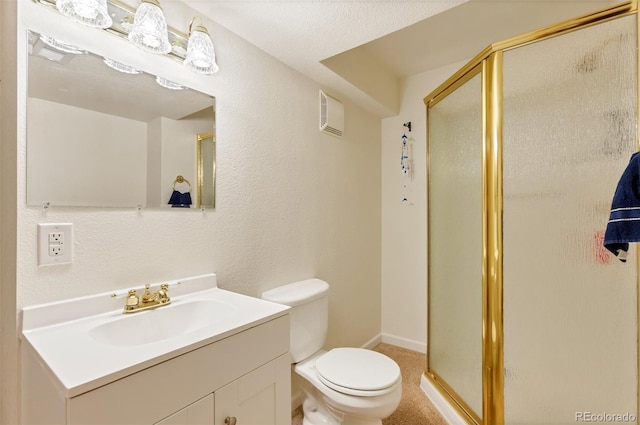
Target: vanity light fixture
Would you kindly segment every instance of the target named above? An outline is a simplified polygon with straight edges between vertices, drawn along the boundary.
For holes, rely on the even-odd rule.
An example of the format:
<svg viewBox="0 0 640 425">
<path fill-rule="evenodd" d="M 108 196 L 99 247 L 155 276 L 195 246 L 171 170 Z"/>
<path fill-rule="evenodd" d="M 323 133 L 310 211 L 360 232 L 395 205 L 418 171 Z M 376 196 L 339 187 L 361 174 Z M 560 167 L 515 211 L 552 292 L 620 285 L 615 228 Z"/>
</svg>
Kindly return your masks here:
<svg viewBox="0 0 640 425">
<path fill-rule="evenodd" d="M 139 0 L 140 4 L 137 9 L 125 3 L 121 0 L 33 0 L 34 2 L 71 18 L 86 25 L 96 26 L 113 35 L 127 40 L 138 48 L 145 52 L 164 55 L 180 62 L 191 71 L 207 75 L 215 73 L 219 70 L 212 41 L 210 36 L 200 17 L 194 17 L 189 25 L 188 35 L 168 26 L 162 9 L 158 0 Z M 96 22 L 105 19 L 98 25 L 93 25 L 94 17 Z M 78 49 L 75 53 L 84 53 Z M 106 12 L 102 6 L 106 4 Z M 194 23 L 199 19 L 199 24 Z"/>
<path fill-rule="evenodd" d="M 198 17 L 194 17 L 190 23 L 189 28 L 189 37 L 187 47 L 186 57 L 183 63 L 188 68 L 195 72 L 205 74 L 212 74 L 218 71 L 218 67 L 216 63 L 215 53 L 212 41 L 207 30 L 202 24 L 202 20 Z M 193 26 L 195 19 L 200 19 L 200 25 Z"/>
<path fill-rule="evenodd" d="M 132 28 L 128 35 L 128 39 L 137 47 L 142 50 L 149 53 L 168 54 L 171 50 L 171 44 L 168 38 L 168 30 L 166 21 L 158 0 L 142 0 L 142 2 L 135 12 L 134 21 Z"/>
<path fill-rule="evenodd" d="M 73 45 L 59 40 L 49 36 L 44 35 L 40 35 L 40 40 L 49 46 L 53 48 L 66 53 L 77 54 L 85 54 L 85 51 Z"/>
<path fill-rule="evenodd" d="M 56 7 L 62 14 L 71 18 L 78 22 L 91 27 L 95 27 L 104 29 L 112 26 L 112 19 L 108 13 L 107 0 L 56 0 Z"/>
</svg>

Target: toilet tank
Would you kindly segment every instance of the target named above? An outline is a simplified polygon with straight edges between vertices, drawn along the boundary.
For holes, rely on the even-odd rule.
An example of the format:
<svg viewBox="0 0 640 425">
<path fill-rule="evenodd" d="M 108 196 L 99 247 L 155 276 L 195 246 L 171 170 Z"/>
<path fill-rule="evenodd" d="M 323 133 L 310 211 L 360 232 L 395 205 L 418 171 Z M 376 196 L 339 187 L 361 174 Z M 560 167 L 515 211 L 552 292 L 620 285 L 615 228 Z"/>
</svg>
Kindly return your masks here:
<svg viewBox="0 0 640 425">
<path fill-rule="evenodd" d="M 291 307 L 290 314 L 290 351 L 293 363 L 298 363 L 321 349 L 325 343 L 328 327 L 328 295 L 329 287 L 328 283 L 319 279 L 309 279 L 274 288 L 262 294 L 262 299 L 286 305 Z"/>
</svg>

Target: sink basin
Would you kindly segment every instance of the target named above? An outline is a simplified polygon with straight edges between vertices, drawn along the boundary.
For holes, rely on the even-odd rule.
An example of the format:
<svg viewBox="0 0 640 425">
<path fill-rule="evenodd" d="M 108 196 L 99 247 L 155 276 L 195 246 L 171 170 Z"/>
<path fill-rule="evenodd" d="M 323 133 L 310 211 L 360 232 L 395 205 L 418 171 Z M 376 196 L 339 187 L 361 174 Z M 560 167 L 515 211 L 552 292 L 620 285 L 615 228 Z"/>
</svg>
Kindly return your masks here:
<svg viewBox="0 0 640 425">
<path fill-rule="evenodd" d="M 171 304 L 153 309 L 123 315 L 123 308 L 129 288 L 122 288 L 117 295 L 108 292 L 22 308 L 22 338 L 25 350 L 36 353 L 55 381 L 58 388 L 65 397 L 71 398 L 142 370 L 288 314 L 289 307 L 218 288 L 216 275 L 212 273 L 168 282 L 170 287 Z M 158 287 L 160 282 L 151 286 Z"/>
<path fill-rule="evenodd" d="M 171 338 L 201 329 L 223 321 L 236 312 L 237 306 L 214 300 L 195 300 L 176 304 L 172 304 L 154 309 L 121 316 L 115 320 L 97 325 L 88 332 L 90 336 L 101 343 L 113 346 L 122 347 L 133 346 L 151 343 Z"/>
</svg>

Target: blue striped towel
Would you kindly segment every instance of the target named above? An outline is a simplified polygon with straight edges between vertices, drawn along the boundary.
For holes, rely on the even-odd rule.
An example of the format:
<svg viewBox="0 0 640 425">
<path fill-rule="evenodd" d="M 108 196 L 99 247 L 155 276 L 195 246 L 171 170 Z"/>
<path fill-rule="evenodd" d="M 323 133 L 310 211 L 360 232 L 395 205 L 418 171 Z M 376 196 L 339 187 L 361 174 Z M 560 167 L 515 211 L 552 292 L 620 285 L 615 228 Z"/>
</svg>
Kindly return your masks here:
<svg viewBox="0 0 640 425">
<path fill-rule="evenodd" d="M 618 183 L 612 202 L 610 215 L 605 233 L 604 242 L 604 246 L 625 263 L 629 246 L 629 242 L 636 242 L 640 241 L 640 152 L 637 152 L 632 155 L 629 163 L 622 175 Z"/>
</svg>

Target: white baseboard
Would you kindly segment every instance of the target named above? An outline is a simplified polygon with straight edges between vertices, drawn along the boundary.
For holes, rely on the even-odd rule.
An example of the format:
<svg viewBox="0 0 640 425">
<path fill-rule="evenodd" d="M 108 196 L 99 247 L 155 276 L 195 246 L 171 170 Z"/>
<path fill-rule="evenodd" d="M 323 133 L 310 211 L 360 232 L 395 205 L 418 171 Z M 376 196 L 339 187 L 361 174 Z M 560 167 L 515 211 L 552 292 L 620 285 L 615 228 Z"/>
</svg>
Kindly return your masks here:
<svg viewBox="0 0 640 425">
<path fill-rule="evenodd" d="M 421 378 L 420 387 L 422 390 L 432 402 L 436 408 L 450 425 L 466 425 L 468 423 L 449 403 L 423 374 Z"/>
<path fill-rule="evenodd" d="M 426 343 L 424 342 L 409 339 L 393 335 L 382 333 L 382 342 L 393 345 L 403 348 L 422 353 L 426 353 Z"/>
<path fill-rule="evenodd" d="M 382 342 L 382 338 L 381 334 L 378 334 L 363 345 L 361 348 L 370 349 L 374 348 L 377 345 Z"/>
</svg>

